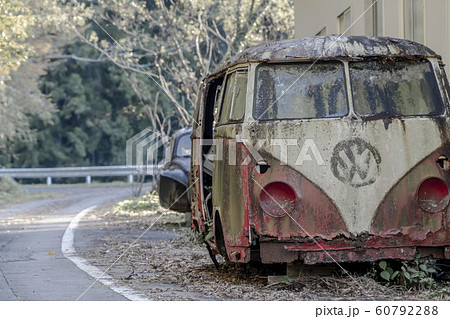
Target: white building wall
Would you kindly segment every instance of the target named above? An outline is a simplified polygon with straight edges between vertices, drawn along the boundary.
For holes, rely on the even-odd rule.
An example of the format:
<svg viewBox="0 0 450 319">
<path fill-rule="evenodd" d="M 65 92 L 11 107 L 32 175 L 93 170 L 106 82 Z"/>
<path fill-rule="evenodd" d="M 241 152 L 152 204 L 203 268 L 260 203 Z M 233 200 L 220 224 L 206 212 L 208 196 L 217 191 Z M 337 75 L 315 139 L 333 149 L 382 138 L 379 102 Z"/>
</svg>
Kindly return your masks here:
<svg viewBox="0 0 450 319">
<path fill-rule="evenodd" d="M 299 0 L 295 0 L 295 33 L 296 37 L 315 36 L 323 27 L 327 27 L 327 34 L 338 34 L 338 22 L 337 17 L 348 8 L 352 7 L 352 23 L 364 10 L 364 0 Z M 364 20 L 359 19 L 352 28 L 351 33 L 352 35 L 354 30 L 364 30 Z"/>
<path fill-rule="evenodd" d="M 426 0 L 425 15 L 425 44 L 438 53 L 443 56 L 444 62 L 450 64 L 450 19 L 449 21 L 450 13 L 450 5 L 448 0 Z M 448 66 L 447 68 L 447 74 L 449 71 Z"/>
<path fill-rule="evenodd" d="M 383 12 L 384 32 L 383 36 L 393 37 L 398 38 L 404 38 L 404 25 L 403 4 L 403 0 L 383 0 Z"/>
<path fill-rule="evenodd" d="M 372 0 L 294 0 L 295 8 L 295 37 L 305 37 L 314 36 L 326 26 L 326 34 L 339 34 L 338 25 L 338 16 L 348 8 L 351 7 L 351 17 L 352 25 L 351 30 L 345 35 L 373 35 L 373 14 L 371 6 Z M 450 64 L 450 0 L 424 0 L 424 13 L 425 17 L 424 26 L 424 44 L 431 48 L 438 54 L 442 56 L 444 63 Z M 405 21 L 404 12 L 404 0 L 377 0 L 383 3 L 383 16 L 384 36 L 400 38 L 405 38 L 405 34 L 404 25 Z M 450 75 L 450 66 L 446 66 L 446 73 Z"/>
</svg>

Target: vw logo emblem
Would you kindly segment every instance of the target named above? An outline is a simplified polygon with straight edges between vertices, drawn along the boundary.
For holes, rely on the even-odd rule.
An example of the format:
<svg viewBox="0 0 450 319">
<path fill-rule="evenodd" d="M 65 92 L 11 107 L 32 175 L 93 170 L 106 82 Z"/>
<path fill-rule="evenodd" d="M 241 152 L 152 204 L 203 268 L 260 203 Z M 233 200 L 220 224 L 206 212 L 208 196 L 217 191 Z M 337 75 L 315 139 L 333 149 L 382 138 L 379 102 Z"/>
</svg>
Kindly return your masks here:
<svg viewBox="0 0 450 319">
<path fill-rule="evenodd" d="M 374 183 L 379 173 L 379 165 L 381 162 L 381 158 L 377 150 L 371 145 L 365 141 L 359 138 L 354 138 L 354 139 L 343 141 L 337 144 L 334 149 L 331 161 L 331 168 L 334 175 L 337 179 L 346 184 L 356 187 L 361 187 Z"/>
</svg>

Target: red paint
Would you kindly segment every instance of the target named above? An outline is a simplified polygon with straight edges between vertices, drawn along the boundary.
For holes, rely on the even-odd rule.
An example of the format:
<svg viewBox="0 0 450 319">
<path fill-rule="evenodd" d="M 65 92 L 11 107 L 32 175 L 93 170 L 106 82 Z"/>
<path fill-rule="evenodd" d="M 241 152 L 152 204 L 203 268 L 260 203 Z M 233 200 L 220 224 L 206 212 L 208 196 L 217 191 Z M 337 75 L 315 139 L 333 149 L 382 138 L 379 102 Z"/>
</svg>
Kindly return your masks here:
<svg viewBox="0 0 450 319">
<path fill-rule="evenodd" d="M 447 171 L 443 171 L 436 163 L 436 158 L 443 154 L 450 154 L 450 145 L 446 144 L 445 146 L 437 150 L 413 168 L 404 176 L 399 181 L 388 193 L 378 208 L 378 210 L 372 222 L 370 234 L 393 241 L 398 240 L 397 245 L 444 246 L 450 245 L 450 234 L 449 211 L 444 202 L 434 213 L 430 213 L 422 209 L 420 204 L 421 202 L 420 198 L 435 198 L 440 199 L 448 190 L 447 185 L 450 180 L 450 175 Z"/>
<path fill-rule="evenodd" d="M 248 165 L 242 165 L 242 176 L 243 194 L 245 207 L 244 218 L 244 231 L 242 235 L 243 238 L 241 238 L 242 242 L 248 238 L 251 240 L 250 236 L 249 221 L 249 211 L 250 203 L 249 186 L 248 169 Z M 242 250 L 241 252 L 243 256 L 241 256 L 246 262 L 250 261 L 250 255 L 246 253 L 246 250 Z M 243 157 L 248 155 L 246 151 L 244 151 L 240 154 L 243 154 Z M 251 245 L 251 242 L 248 243 Z"/>
<path fill-rule="evenodd" d="M 264 263 L 290 262 L 300 260 L 307 264 L 320 263 L 354 261 L 369 261 L 385 259 L 413 259 L 419 247 L 442 249 L 442 255 L 450 259 L 450 248 L 443 249 L 450 246 L 450 210 L 430 214 L 420 209 L 417 194 L 418 186 L 431 175 L 432 180 L 448 180 L 448 173 L 438 171 L 433 155 L 421 162 L 399 181 L 389 192 L 379 207 L 374 219 L 370 233 L 357 236 L 349 235 L 338 211 L 322 190 L 312 183 L 299 173 L 286 165 L 279 165 L 268 156 L 264 157 L 270 163 L 270 169 L 264 174 L 252 174 L 255 163 L 250 163 L 241 169 L 246 209 L 246 228 L 250 227 L 255 230 L 261 244 L 261 254 Z M 259 185 L 267 187 L 271 193 L 280 192 L 279 201 L 290 200 L 296 196 L 296 205 L 289 214 L 281 217 L 272 217 L 265 213 L 260 205 L 262 189 Z M 227 247 L 231 260 L 239 262 L 248 262 L 249 247 Z M 439 189 L 444 196 L 447 189 Z M 432 187 L 440 184 L 433 181 Z M 241 236 L 250 236 L 248 232 Z"/>
<path fill-rule="evenodd" d="M 281 182 L 274 182 L 265 186 L 261 191 L 260 195 L 259 200 L 261 207 L 269 216 L 276 217 L 280 217 L 292 212 L 295 207 L 296 195 L 294 191 L 288 184 Z"/>
<path fill-rule="evenodd" d="M 442 180 L 433 176 L 432 178 L 429 178 L 422 182 L 418 190 L 418 199 L 420 208 L 425 211 L 434 213 L 441 211 L 445 208 L 448 203 L 449 190 L 447 184 Z"/>
<path fill-rule="evenodd" d="M 323 191 L 297 171 L 287 165 L 282 165 L 268 154 L 264 154 L 263 157 L 270 167 L 268 171 L 264 174 L 256 174 L 249 181 L 251 203 L 249 216 L 250 220 L 250 227 L 253 227 L 260 236 L 275 238 L 279 240 L 287 240 L 295 238 L 299 240 L 312 237 L 316 238 L 329 239 L 348 233 L 344 222 L 336 207 Z M 263 210 L 264 206 L 261 203 L 261 198 L 269 203 L 270 197 L 262 198 L 264 191 L 261 189 L 272 184 L 276 187 L 270 186 L 269 190 L 275 192 L 279 191 L 276 186 L 285 185 L 281 187 L 287 195 L 285 199 L 290 200 L 295 199 L 294 204 L 291 206 L 289 211 L 280 217 L 274 217 L 269 215 Z M 249 171 L 254 168 L 255 163 L 249 163 Z M 276 208 L 283 211 L 277 204 Z M 286 196 L 280 194 L 279 197 Z"/>
</svg>

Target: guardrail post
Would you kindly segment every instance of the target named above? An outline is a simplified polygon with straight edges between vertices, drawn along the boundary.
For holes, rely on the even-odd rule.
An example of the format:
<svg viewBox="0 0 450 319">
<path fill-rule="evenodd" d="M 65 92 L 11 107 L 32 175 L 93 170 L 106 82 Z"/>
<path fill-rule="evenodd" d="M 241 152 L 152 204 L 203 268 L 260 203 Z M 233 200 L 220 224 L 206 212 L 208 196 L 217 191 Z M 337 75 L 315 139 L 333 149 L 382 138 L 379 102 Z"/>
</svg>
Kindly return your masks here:
<svg viewBox="0 0 450 319">
<path fill-rule="evenodd" d="M 52 185 L 52 177 L 48 176 L 47 175 L 46 182 L 48 186 Z"/>
<path fill-rule="evenodd" d="M 91 184 L 91 176 L 86 176 L 86 182 L 87 184 Z"/>
<path fill-rule="evenodd" d="M 128 183 L 132 184 L 134 180 L 134 179 L 133 175 L 128 175 Z"/>
</svg>

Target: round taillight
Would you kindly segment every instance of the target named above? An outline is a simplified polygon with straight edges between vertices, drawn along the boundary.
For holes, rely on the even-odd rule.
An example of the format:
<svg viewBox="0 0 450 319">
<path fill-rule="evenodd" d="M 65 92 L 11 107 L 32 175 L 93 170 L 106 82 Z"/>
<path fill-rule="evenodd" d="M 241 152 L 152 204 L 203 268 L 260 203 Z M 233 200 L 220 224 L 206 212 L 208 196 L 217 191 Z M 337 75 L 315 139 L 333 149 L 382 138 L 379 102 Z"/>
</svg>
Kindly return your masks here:
<svg viewBox="0 0 450 319">
<path fill-rule="evenodd" d="M 282 182 L 274 182 L 265 186 L 262 190 L 260 194 L 259 202 L 261 207 L 265 213 L 273 217 L 281 217 L 289 213 L 295 208 L 296 196 L 295 192 L 289 185 Z"/>
<path fill-rule="evenodd" d="M 442 211 L 448 206 L 450 200 L 449 191 L 447 184 L 442 180 L 438 178 L 432 177 L 434 178 L 429 178 L 423 181 L 420 185 L 417 192 L 418 198 L 418 202 L 421 209 L 428 212 L 434 213 Z"/>
</svg>

